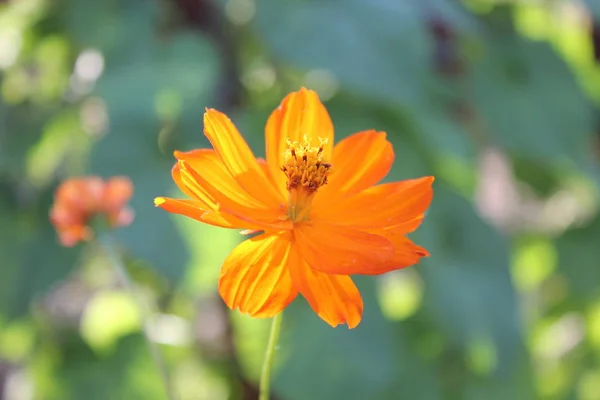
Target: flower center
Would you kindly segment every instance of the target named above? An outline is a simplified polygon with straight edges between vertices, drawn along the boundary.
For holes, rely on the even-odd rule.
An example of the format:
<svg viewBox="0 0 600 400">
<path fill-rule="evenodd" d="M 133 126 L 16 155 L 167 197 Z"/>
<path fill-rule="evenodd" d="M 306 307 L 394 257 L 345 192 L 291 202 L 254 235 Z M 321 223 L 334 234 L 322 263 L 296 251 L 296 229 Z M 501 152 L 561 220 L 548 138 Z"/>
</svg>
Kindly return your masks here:
<svg viewBox="0 0 600 400">
<path fill-rule="evenodd" d="M 310 205 L 315 194 L 320 187 L 326 184 L 331 165 L 323 160 L 323 146 L 327 143 L 327 139 L 318 138 L 320 142 L 319 146 L 312 146 L 310 138 L 305 134 L 302 142 L 296 141 L 292 142 L 288 140 L 288 148 L 283 154 L 283 164 L 281 168 L 287 177 L 286 187 L 290 194 L 290 201 L 288 215 L 295 222 L 299 222 L 306 219 L 310 210 Z"/>
</svg>

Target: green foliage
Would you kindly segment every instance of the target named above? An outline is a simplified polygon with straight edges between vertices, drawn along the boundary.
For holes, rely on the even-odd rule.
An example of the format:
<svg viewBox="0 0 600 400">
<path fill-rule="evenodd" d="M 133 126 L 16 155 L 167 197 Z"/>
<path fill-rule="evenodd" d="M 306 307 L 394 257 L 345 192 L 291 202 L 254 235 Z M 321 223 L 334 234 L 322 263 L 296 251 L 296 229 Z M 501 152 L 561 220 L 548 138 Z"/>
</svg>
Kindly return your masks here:
<svg viewBox="0 0 600 400">
<path fill-rule="evenodd" d="M 69 337 L 60 347 L 63 358 L 55 368 L 48 371 L 42 371 L 53 375 L 48 377 L 53 381 L 56 389 L 45 398 L 52 399 L 77 398 L 86 398 L 90 399 L 129 398 L 161 399 L 165 397 L 161 383 L 153 364 L 145 349 L 145 344 L 142 336 L 136 335 L 124 338 L 112 354 L 105 356 L 98 356 L 79 338 L 75 336 Z"/>
<path fill-rule="evenodd" d="M 440 390 L 432 365 L 427 365 L 414 354 L 402 326 L 385 320 L 377 306 L 374 281 L 365 278 L 356 280 L 365 302 L 365 316 L 360 326 L 351 331 L 338 329 L 333 330 L 317 319 L 303 301 L 290 308 L 287 317 L 290 321 L 284 328 L 288 333 L 281 341 L 282 351 L 285 355 L 285 360 L 276 387 L 290 399 L 327 398 L 361 399 L 370 398 L 394 398 L 394 393 L 400 393 L 404 396 L 412 398 L 435 399 L 440 397 Z"/>
<path fill-rule="evenodd" d="M 529 158 L 533 160 L 544 160 L 548 165 L 566 159 L 581 166 L 586 164 L 589 135 L 593 128 L 592 106 L 585 97 L 565 61 L 554 51 L 549 43 L 537 42 L 519 35 L 509 26 L 503 26 L 508 23 L 502 20 L 489 22 L 486 50 L 474 67 L 472 78 L 474 91 L 473 98 L 486 122 L 491 127 L 490 132 L 494 141 L 512 154 Z M 523 134 L 523 132 L 539 132 L 540 137 L 536 134 Z"/>
<path fill-rule="evenodd" d="M 433 44 L 427 34 L 424 20 L 419 17 L 420 8 L 408 2 L 395 2 L 384 0 L 369 2 L 357 0 L 348 1 L 342 8 L 335 1 L 313 2 L 307 1 L 285 2 L 272 0 L 263 3 L 257 8 L 256 25 L 261 38 L 277 60 L 305 69 L 325 69 L 334 75 L 344 87 L 381 102 L 412 103 L 420 101 L 425 93 L 421 90 L 431 76 L 431 69 L 427 67 Z M 281 17 L 284 15 L 295 15 L 290 19 Z"/>
<path fill-rule="evenodd" d="M 567 278 L 569 289 L 575 301 L 585 304 L 591 300 L 598 298 L 600 288 L 595 284 L 600 278 L 600 271 L 597 267 L 598 253 L 600 250 L 597 245 L 597 240 L 600 236 L 600 219 L 597 218 L 582 227 L 578 227 L 568 231 L 562 236 L 555 241 L 559 256 L 559 271 L 563 276 Z"/>
<path fill-rule="evenodd" d="M 135 221 L 115 234 L 142 301 L 159 308 L 156 337 L 163 347 L 180 399 L 251 399 L 261 363 L 268 322 L 227 313 L 216 292 L 220 263 L 242 237 L 236 232 L 205 226 L 155 208 L 151 200 L 157 196 L 183 197 L 171 180 L 172 152 L 209 146 L 201 131 L 205 106 L 228 113 L 258 156 L 264 156 L 264 123 L 283 96 L 303 85 L 319 91 L 336 126 L 336 140 L 367 128 L 386 132 L 397 157 L 386 182 L 435 174 L 435 197 L 423 225 L 411 237 L 432 254 L 417 266 L 385 276 L 356 278 L 365 303 L 364 319 L 355 330 L 329 328 L 300 298 L 286 311 L 273 384 L 277 399 L 425 399 L 598 399 L 600 324 L 598 184 L 600 180 L 598 127 L 594 110 L 598 106 L 600 79 L 592 48 L 598 45 L 581 18 L 600 15 L 598 2 L 590 0 L 571 13 L 557 13 L 550 2 L 451 1 L 281 0 L 173 1 L 10 0 L 0 3 L 0 364 L 10 363 L 9 374 L 19 389 L 40 399 L 163 399 L 163 389 L 140 332 L 137 312 L 116 286 L 117 279 L 92 245 L 61 248 L 48 218 L 56 185 L 67 177 L 80 175 L 127 176 L 133 180 Z"/>
</svg>

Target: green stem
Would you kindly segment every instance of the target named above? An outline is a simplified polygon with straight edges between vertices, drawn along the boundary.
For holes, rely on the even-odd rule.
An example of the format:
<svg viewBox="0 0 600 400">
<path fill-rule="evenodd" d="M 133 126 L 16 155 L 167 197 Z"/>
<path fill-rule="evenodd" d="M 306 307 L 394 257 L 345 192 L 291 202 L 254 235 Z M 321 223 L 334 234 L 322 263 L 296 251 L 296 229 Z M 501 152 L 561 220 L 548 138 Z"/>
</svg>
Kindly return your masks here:
<svg viewBox="0 0 600 400">
<path fill-rule="evenodd" d="M 150 313 L 149 309 L 136 293 L 130 277 L 118 254 L 116 246 L 109 235 L 105 235 L 99 238 L 99 242 L 101 247 L 104 251 L 108 260 L 117 274 L 120 280 L 137 304 L 140 312 L 145 340 L 163 383 L 168 400 L 176 400 L 166 365 L 161 353 L 156 343 L 152 340 L 151 335 L 150 321 L 149 319 Z"/>
<path fill-rule="evenodd" d="M 280 331 L 283 312 L 281 312 L 273 318 L 264 361 L 260 379 L 259 390 L 259 400 L 269 400 L 270 382 L 271 369 L 275 351 L 277 344 Z"/>
</svg>

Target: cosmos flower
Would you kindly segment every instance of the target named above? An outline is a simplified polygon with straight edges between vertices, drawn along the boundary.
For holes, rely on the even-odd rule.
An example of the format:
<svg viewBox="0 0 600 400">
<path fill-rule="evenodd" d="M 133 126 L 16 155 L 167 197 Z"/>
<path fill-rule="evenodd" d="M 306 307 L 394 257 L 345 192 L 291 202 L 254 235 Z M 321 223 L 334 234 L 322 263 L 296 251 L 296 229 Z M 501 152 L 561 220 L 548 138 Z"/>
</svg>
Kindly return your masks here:
<svg viewBox="0 0 600 400">
<path fill-rule="evenodd" d="M 381 184 L 377 183 L 389 173 L 395 154 L 384 133 L 370 130 L 357 133 L 342 140 L 334 146 L 334 129 L 328 113 L 315 92 L 304 89 L 288 95 L 269 118 L 266 127 L 266 160 L 256 158 L 236 128 L 227 116 L 213 109 L 207 109 L 204 118 L 205 134 L 214 148 L 175 153 L 177 162 L 172 171 L 173 180 L 190 199 L 155 198 L 155 205 L 171 213 L 181 214 L 205 223 L 226 228 L 243 229 L 245 233 L 261 233 L 239 244 L 226 259 L 221 269 L 219 292 L 228 306 L 255 317 L 272 317 L 278 314 L 300 294 L 306 299 L 316 314 L 333 327 L 345 322 L 351 329 L 359 324 L 363 309 L 362 297 L 350 276 L 355 274 L 376 275 L 413 265 L 429 253 L 405 236 L 420 225 L 433 196 L 431 177 Z"/>
<path fill-rule="evenodd" d="M 132 209 L 125 207 L 133 193 L 133 185 L 127 177 L 114 177 L 105 181 L 98 177 L 83 177 L 68 179 L 61 183 L 55 193 L 55 201 L 50 211 L 50 220 L 57 231 L 61 245 L 71 247 L 81 241 L 86 241 L 93 238 L 93 230 L 89 225 L 95 217 L 100 216 L 104 218 L 109 227 L 125 226 L 131 223 L 133 219 Z"/>
</svg>

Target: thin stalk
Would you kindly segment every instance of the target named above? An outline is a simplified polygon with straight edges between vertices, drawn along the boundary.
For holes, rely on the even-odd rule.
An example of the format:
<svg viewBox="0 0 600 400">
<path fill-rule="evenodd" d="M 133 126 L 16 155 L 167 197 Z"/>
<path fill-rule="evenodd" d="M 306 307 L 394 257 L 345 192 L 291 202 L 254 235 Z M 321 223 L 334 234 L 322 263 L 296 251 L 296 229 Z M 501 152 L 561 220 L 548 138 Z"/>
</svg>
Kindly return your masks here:
<svg viewBox="0 0 600 400">
<path fill-rule="evenodd" d="M 283 312 L 281 312 L 273 318 L 268 342 L 259 385 L 259 400 L 269 400 L 270 386 L 270 379 L 273 360 L 275 351 L 277 344 L 280 331 Z"/>
<path fill-rule="evenodd" d="M 158 346 L 152 339 L 151 335 L 150 320 L 150 311 L 142 299 L 137 295 L 131 279 L 117 251 L 116 245 L 109 235 L 105 235 L 99 238 L 99 242 L 101 247 L 124 287 L 128 290 L 131 296 L 137 304 L 141 317 L 144 337 L 165 389 L 168 400 L 177 400 L 170 379 L 166 364 Z"/>
</svg>

